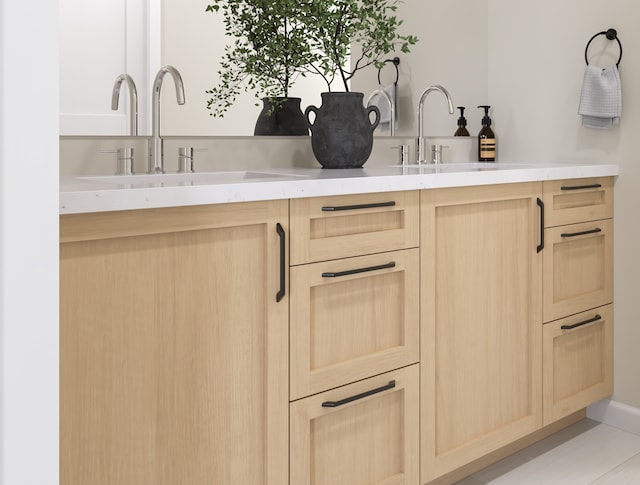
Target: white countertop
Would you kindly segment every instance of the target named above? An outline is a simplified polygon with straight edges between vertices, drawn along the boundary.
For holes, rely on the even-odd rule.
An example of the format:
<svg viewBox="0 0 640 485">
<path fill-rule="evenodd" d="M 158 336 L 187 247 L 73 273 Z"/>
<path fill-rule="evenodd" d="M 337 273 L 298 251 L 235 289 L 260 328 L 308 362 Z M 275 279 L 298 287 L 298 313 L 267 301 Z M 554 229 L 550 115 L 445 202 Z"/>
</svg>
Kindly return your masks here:
<svg viewBox="0 0 640 485">
<path fill-rule="evenodd" d="M 313 169 L 271 169 L 231 172 L 204 172 L 192 174 L 176 174 L 117 176 L 112 175 L 67 177 L 60 178 L 60 214 L 84 213 L 266 200 L 363 193 L 510 183 L 619 175 L 618 164 L 522 164 L 498 162 L 494 163 L 454 163 L 450 164 L 400 167 L 396 166 L 341 170 Z"/>
</svg>

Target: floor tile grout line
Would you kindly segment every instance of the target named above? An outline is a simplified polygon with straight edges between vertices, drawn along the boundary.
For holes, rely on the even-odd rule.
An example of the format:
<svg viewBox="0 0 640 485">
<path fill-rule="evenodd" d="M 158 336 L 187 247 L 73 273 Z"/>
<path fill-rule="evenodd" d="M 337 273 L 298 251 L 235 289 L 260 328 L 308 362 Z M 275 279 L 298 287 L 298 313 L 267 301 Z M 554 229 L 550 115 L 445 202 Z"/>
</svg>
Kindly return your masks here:
<svg viewBox="0 0 640 485">
<path fill-rule="evenodd" d="M 602 475 L 593 481 L 586 485 L 591 485 L 596 484 L 602 479 L 608 475 L 615 470 L 622 467 L 626 464 L 635 459 L 636 458 L 640 457 L 640 452 L 638 452 L 622 462 L 617 465 L 611 469 L 607 471 Z"/>
</svg>

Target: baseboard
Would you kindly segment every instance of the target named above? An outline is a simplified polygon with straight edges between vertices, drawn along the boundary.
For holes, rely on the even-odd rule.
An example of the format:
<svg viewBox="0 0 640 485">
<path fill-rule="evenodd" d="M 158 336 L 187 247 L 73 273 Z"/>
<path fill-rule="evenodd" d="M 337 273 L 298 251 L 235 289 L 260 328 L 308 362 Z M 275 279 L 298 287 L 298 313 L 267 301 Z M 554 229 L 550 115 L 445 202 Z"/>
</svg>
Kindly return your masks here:
<svg viewBox="0 0 640 485">
<path fill-rule="evenodd" d="M 587 408 L 587 416 L 588 418 L 623 430 L 640 436 L 640 409 L 612 400 L 605 399 L 593 404 Z"/>
</svg>

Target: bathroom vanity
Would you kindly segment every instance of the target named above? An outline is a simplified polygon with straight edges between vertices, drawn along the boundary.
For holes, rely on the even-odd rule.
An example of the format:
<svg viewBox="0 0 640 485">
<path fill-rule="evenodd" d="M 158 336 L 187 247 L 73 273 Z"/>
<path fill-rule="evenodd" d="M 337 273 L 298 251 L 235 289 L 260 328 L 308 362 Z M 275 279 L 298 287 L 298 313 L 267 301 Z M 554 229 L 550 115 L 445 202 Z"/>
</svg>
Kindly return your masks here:
<svg viewBox="0 0 640 485">
<path fill-rule="evenodd" d="M 498 164 L 451 164 L 424 168 L 385 167 L 340 171 L 300 169 L 175 176 L 70 178 L 61 181 L 60 258 L 61 290 L 60 369 L 61 483 L 102 485 L 249 484 L 403 484 L 450 483 L 585 416 L 584 407 L 612 393 L 612 238 L 614 165 L 526 165 Z"/>
</svg>

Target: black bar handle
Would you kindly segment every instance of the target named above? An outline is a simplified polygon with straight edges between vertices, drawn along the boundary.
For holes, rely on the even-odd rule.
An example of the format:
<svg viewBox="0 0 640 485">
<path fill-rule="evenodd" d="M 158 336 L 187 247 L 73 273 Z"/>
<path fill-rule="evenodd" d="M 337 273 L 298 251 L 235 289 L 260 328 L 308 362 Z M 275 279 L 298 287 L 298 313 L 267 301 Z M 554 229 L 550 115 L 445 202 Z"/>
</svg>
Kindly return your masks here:
<svg viewBox="0 0 640 485">
<path fill-rule="evenodd" d="M 277 222 L 276 226 L 276 230 L 279 236 L 280 242 L 280 288 L 276 296 L 276 301 L 279 302 L 283 299 L 285 295 L 286 281 L 285 279 L 286 275 L 286 256 L 285 252 L 286 248 L 286 238 L 285 231 L 281 224 Z"/>
<path fill-rule="evenodd" d="M 564 191 L 580 190 L 589 189 L 595 189 L 600 188 L 603 186 L 601 184 L 597 183 L 595 184 L 588 185 L 574 186 L 561 186 L 561 190 Z"/>
<path fill-rule="evenodd" d="M 540 243 L 535 250 L 539 253 L 544 249 L 544 238 L 545 240 L 544 232 L 544 228 L 545 224 L 544 219 L 544 202 L 539 198 L 535 201 L 540 209 Z"/>
<path fill-rule="evenodd" d="M 586 235 L 593 234 L 601 233 L 603 229 L 597 228 L 596 229 L 584 231 L 573 233 L 561 233 L 561 237 L 564 238 L 568 238 Z"/>
<path fill-rule="evenodd" d="M 333 278 L 346 276 L 350 275 L 379 270 L 393 268 L 397 265 L 394 261 L 386 264 L 356 269 L 339 272 L 326 272 L 322 273 L 322 278 Z"/>
<path fill-rule="evenodd" d="M 599 315 L 596 315 L 592 318 L 575 324 L 569 325 L 562 325 L 561 328 L 563 330 L 569 330 L 601 320 L 603 318 Z"/>
<path fill-rule="evenodd" d="M 389 390 L 395 388 L 396 384 L 396 380 L 391 380 L 387 385 L 358 394 L 354 396 L 349 397 L 339 401 L 327 401 L 322 403 L 322 407 L 335 408 L 369 396 Z"/>
<path fill-rule="evenodd" d="M 391 207 L 396 205 L 396 201 L 389 201 L 387 202 L 374 203 L 366 204 L 353 205 L 339 206 L 324 206 L 321 210 L 326 212 L 330 212 L 343 211 L 364 209 L 384 207 Z"/>
</svg>

